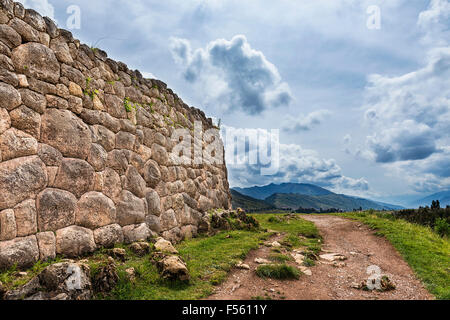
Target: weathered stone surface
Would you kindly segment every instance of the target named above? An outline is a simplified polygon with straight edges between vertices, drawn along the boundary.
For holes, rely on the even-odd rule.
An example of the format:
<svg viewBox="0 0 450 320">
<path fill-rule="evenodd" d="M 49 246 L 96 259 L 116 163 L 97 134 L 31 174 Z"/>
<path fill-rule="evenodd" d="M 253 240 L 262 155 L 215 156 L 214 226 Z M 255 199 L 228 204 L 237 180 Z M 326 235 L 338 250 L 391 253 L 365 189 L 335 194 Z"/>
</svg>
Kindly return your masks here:
<svg viewBox="0 0 450 320">
<path fill-rule="evenodd" d="M 40 133 L 41 119 L 39 113 L 38 113 L 23 105 L 15 109 L 10 112 L 11 124 L 16 128 L 25 132 L 38 139 L 40 138 Z"/>
<path fill-rule="evenodd" d="M 161 226 L 163 231 L 166 231 L 171 229 L 177 227 L 178 223 L 176 217 L 175 211 L 171 209 L 163 213 L 160 218 L 161 218 Z"/>
<path fill-rule="evenodd" d="M 0 136 L 0 149 L 3 161 L 5 161 L 16 158 L 34 155 L 38 153 L 38 145 L 37 140 L 28 134 L 22 131 L 18 130 L 14 128 L 10 128 Z"/>
<path fill-rule="evenodd" d="M 150 230 L 156 234 L 160 234 L 162 230 L 160 217 L 150 214 L 149 213 L 146 217 L 146 223 Z"/>
<path fill-rule="evenodd" d="M 16 71 L 24 74 L 30 77 L 56 84 L 59 79 L 60 75 L 60 66 L 53 51 L 47 47 L 39 43 L 29 42 L 14 49 L 12 53 L 12 58 Z"/>
<path fill-rule="evenodd" d="M 54 259 L 56 256 L 56 238 L 54 233 L 49 231 L 50 232 L 46 232 L 38 233 L 36 236 L 38 243 L 40 258 L 38 258 L 42 261 L 46 261 L 50 259 Z"/>
<path fill-rule="evenodd" d="M 24 41 L 29 42 L 39 42 L 40 38 L 39 36 L 39 32 L 26 23 L 20 19 L 16 18 L 14 18 L 9 22 L 9 26 L 13 28 L 22 38 Z"/>
<path fill-rule="evenodd" d="M 117 221 L 121 226 L 125 226 L 135 224 L 139 224 L 144 222 L 146 213 L 144 201 L 134 196 L 130 191 L 122 190 L 120 200 L 117 205 Z"/>
<path fill-rule="evenodd" d="M 92 144 L 90 150 L 87 161 L 88 161 L 90 165 L 94 168 L 95 171 L 103 171 L 105 168 L 108 155 L 104 148 L 101 145 L 97 144 Z"/>
<path fill-rule="evenodd" d="M 10 240 L 14 239 L 17 235 L 16 221 L 15 218 L 14 212 L 11 208 L 6 210 L 0 211 L 0 241 Z"/>
<path fill-rule="evenodd" d="M 23 238 L 17 238 L 13 240 L 0 242 L 0 270 L 10 269 L 15 264 L 20 268 L 24 268 L 32 266 L 39 258 L 39 251 L 35 235 Z"/>
<path fill-rule="evenodd" d="M 94 125 L 93 130 L 95 137 L 95 142 L 99 144 L 108 152 L 112 151 L 115 147 L 115 134 L 111 131 L 103 126 L 99 125 Z M 97 120 L 100 121 L 100 118 Z M 98 116 L 100 116 L 99 113 Z"/>
<path fill-rule="evenodd" d="M 21 98 L 23 104 L 33 110 L 41 114 L 45 112 L 47 102 L 45 98 L 45 96 L 36 92 L 32 91 L 31 90 L 22 88 L 23 89 L 19 89 L 19 91 Z"/>
<path fill-rule="evenodd" d="M 188 281 L 190 279 L 189 272 L 187 268 L 185 263 L 182 261 L 180 257 L 172 255 L 173 256 L 166 256 L 161 260 L 157 262 L 157 266 L 163 278 L 174 280 L 184 281 Z"/>
<path fill-rule="evenodd" d="M 161 180 L 161 172 L 158 165 L 155 161 L 151 160 L 148 160 L 144 167 L 144 178 L 147 183 L 148 187 L 155 188 Z"/>
<path fill-rule="evenodd" d="M 47 183 L 47 176 L 44 163 L 36 156 L 30 156 L 32 157 L 19 158 L 0 163 L 0 191 L 0 210 L 13 207 L 19 203 L 35 194 L 38 191 L 45 187 Z"/>
<path fill-rule="evenodd" d="M 156 243 L 154 245 L 155 250 L 162 252 L 176 254 L 178 254 L 178 252 L 172 244 L 171 242 L 163 238 L 158 238 L 156 241 Z"/>
<path fill-rule="evenodd" d="M 148 214 L 151 214 L 159 217 L 161 214 L 161 202 L 160 198 L 158 194 L 155 190 L 149 189 L 147 189 L 145 196 L 147 202 L 147 206 L 148 210 L 147 209 Z"/>
<path fill-rule="evenodd" d="M 110 152 L 109 151 L 106 164 L 108 168 L 111 168 L 118 172 L 119 174 L 124 175 L 128 167 L 128 161 L 127 154 L 122 150 L 114 150 Z"/>
<path fill-rule="evenodd" d="M 63 296 L 62 300 L 90 300 L 92 296 L 92 288 L 90 270 L 89 266 L 80 263 L 66 262 L 54 264 L 46 268 L 39 276 L 39 278 L 43 291 L 50 292 L 50 297 L 56 300 L 59 296 Z"/>
<path fill-rule="evenodd" d="M 138 171 L 135 167 L 131 166 L 128 166 L 125 176 L 125 180 L 124 189 L 125 189 L 131 192 L 135 195 L 140 198 L 144 198 L 145 196 L 146 183 L 145 181 L 140 175 Z"/>
<path fill-rule="evenodd" d="M 106 168 L 106 169 L 103 174 L 103 193 L 111 199 L 117 204 L 120 200 L 121 191 L 122 191 L 121 185 L 121 181 L 120 177 L 117 172 L 110 168 Z"/>
<path fill-rule="evenodd" d="M 37 233 L 37 218 L 35 200 L 29 199 L 17 205 L 14 209 L 15 219 L 17 227 L 17 237 L 24 237 L 33 234 Z"/>
<path fill-rule="evenodd" d="M 14 109 L 20 105 L 22 101 L 20 93 L 15 89 L 12 85 L 0 82 L 0 107 L 10 111 Z"/>
<path fill-rule="evenodd" d="M 43 18 L 39 13 L 32 9 L 26 9 L 25 12 L 24 21 L 34 28 L 35 29 L 39 31 L 44 32 L 46 31 L 46 24 L 44 19 Z"/>
<path fill-rule="evenodd" d="M 45 113 L 42 117 L 41 138 L 41 142 L 45 143 L 57 149 L 66 157 L 71 157 L 83 159 L 86 159 L 90 150 L 91 140 L 91 136 L 89 128 L 78 118 L 71 112 L 67 110 L 47 109 Z"/>
<path fill-rule="evenodd" d="M 38 151 L 38 155 L 43 162 L 48 166 L 52 166 L 56 167 L 60 165 L 62 161 L 63 157 L 61 153 L 56 149 L 48 145 L 44 144 L 39 144 Z"/>
<path fill-rule="evenodd" d="M 134 149 L 135 141 L 135 137 L 133 134 L 126 132 L 120 131 L 122 132 L 117 133 L 116 136 L 116 148 L 119 149 L 127 149 L 133 151 Z"/>
<path fill-rule="evenodd" d="M 165 148 L 155 143 L 152 146 L 152 159 L 156 161 L 158 164 L 163 165 L 167 165 L 169 161 L 169 157 L 167 152 Z"/>
<path fill-rule="evenodd" d="M 16 47 L 20 45 L 22 41 L 21 37 L 14 29 L 7 25 L 1 24 L 0 25 L 0 41 L 1 41 L 5 44 L 11 49 Z"/>
<path fill-rule="evenodd" d="M 141 241 L 146 241 L 151 236 L 151 232 L 147 225 L 144 223 L 137 225 L 129 225 L 122 228 L 124 237 L 124 242 L 129 244 L 134 242 Z"/>
<path fill-rule="evenodd" d="M 56 189 L 46 189 L 37 196 L 36 200 L 36 204 L 38 220 L 38 228 L 40 232 L 49 231 L 54 231 L 71 225 L 75 223 L 75 212 L 77 200 L 73 194 L 67 191 Z"/>
<path fill-rule="evenodd" d="M 97 246 L 102 247 L 107 247 L 105 248 L 112 247 L 118 243 L 123 243 L 124 240 L 122 228 L 117 224 L 113 224 L 111 225 L 96 229 L 94 232 L 94 238 L 97 245 Z"/>
<path fill-rule="evenodd" d="M 86 161 L 77 159 L 73 159 L 65 158 L 62 162 L 57 175 L 55 183 L 55 187 L 61 189 L 70 191 L 78 198 L 82 196 L 85 193 L 93 190 L 93 183 L 95 174 L 94 170 Z"/>
<path fill-rule="evenodd" d="M 2 134 L 11 127 L 11 120 L 7 110 L 4 108 L 0 108 L 0 135 Z"/>
<path fill-rule="evenodd" d="M 85 194 L 84 194 L 78 202 L 75 215 L 76 215 L 76 224 L 87 228 L 94 229 L 108 225 L 114 223 L 116 219 L 116 209 L 113 201 L 101 193 L 97 192 L 90 192 Z"/>
<path fill-rule="evenodd" d="M 70 53 L 69 47 L 62 37 L 57 38 L 53 39 L 50 42 L 50 49 L 52 49 L 53 50 L 55 54 L 57 59 L 62 63 L 64 63 L 69 65 L 73 63 L 73 61 L 72 57 Z"/>
<path fill-rule="evenodd" d="M 114 117 L 121 119 L 126 119 L 127 115 L 126 110 L 124 106 L 124 101 L 115 95 L 105 94 L 105 102 L 107 109 L 108 113 Z"/>
<path fill-rule="evenodd" d="M 76 226 L 71 226 L 66 228 L 58 230 L 56 233 L 56 250 L 57 254 L 61 254 L 70 257 L 75 257 L 90 253 L 96 250 L 96 245 L 94 239 L 93 231 L 82 227 Z"/>
</svg>

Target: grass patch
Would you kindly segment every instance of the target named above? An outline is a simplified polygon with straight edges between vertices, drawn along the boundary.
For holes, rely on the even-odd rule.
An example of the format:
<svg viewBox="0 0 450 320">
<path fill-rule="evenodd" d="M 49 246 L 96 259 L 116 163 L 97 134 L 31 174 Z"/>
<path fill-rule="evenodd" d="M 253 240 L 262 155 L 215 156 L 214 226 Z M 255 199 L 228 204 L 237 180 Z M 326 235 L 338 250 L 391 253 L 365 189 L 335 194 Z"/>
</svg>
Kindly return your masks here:
<svg viewBox="0 0 450 320">
<path fill-rule="evenodd" d="M 412 268 L 418 277 L 426 286 L 429 291 L 439 299 L 450 300 L 450 243 L 447 237 L 442 238 L 429 227 L 422 226 L 410 223 L 400 219 L 396 220 L 391 219 L 379 214 L 370 214 L 366 212 L 354 213 L 337 214 L 337 215 L 354 219 L 363 222 L 373 229 L 377 231 L 377 235 L 386 237 L 399 252 L 405 260 Z"/>
<path fill-rule="evenodd" d="M 219 284 L 225 280 L 227 274 L 238 261 L 244 258 L 250 250 L 257 248 L 260 241 L 268 238 L 269 234 L 264 232 L 240 231 L 221 232 L 215 236 L 207 238 L 198 238 L 185 241 L 176 246 L 181 256 L 185 261 L 191 276 L 190 283 L 184 283 L 162 280 L 159 275 L 156 268 L 150 261 L 148 256 L 142 257 L 134 256 L 118 267 L 119 283 L 110 295 L 106 297 L 97 297 L 101 299 L 126 300 L 188 300 L 199 299 L 209 296 L 213 291 L 215 285 Z M 133 266 L 136 271 L 136 279 L 134 283 L 128 282 L 125 270 Z"/>
<path fill-rule="evenodd" d="M 264 278 L 269 278 L 282 280 L 293 279 L 299 279 L 300 275 L 300 271 L 296 268 L 285 264 L 275 264 L 271 265 L 261 265 L 256 269 L 256 273 L 259 277 Z"/>
<path fill-rule="evenodd" d="M 286 255 L 279 253 L 274 253 L 269 256 L 269 259 L 272 261 L 283 263 L 284 263 L 288 261 L 292 261 L 293 259 L 293 258 L 287 255 Z"/>
</svg>

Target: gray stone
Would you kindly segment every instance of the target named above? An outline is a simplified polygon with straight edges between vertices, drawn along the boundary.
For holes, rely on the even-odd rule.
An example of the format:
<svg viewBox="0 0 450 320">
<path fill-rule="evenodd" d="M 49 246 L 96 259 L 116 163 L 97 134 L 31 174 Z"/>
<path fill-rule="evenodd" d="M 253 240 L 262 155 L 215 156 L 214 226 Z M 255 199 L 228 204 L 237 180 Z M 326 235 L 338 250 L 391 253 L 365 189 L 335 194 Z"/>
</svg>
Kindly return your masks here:
<svg viewBox="0 0 450 320">
<path fill-rule="evenodd" d="M 0 210 L 13 207 L 24 200 L 31 197 L 37 192 L 44 188 L 47 183 L 47 175 L 44 163 L 36 156 L 30 156 L 32 157 L 19 158 L 0 163 L 0 191 Z"/>
<path fill-rule="evenodd" d="M 31 267 L 39 258 L 39 251 L 35 235 L 23 238 L 17 238 L 13 240 L 0 242 L 0 270 L 8 269 L 15 265 L 16 265 L 20 268 L 24 268 Z"/>
<path fill-rule="evenodd" d="M 40 255 L 40 259 L 41 261 L 45 261 L 56 258 L 56 238 L 54 233 L 52 232 L 43 232 L 37 234 L 36 237 L 37 238 Z"/>
<path fill-rule="evenodd" d="M 114 150 L 108 153 L 108 155 L 106 165 L 109 168 L 111 168 L 118 172 L 119 174 L 124 175 L 128 167 L 128 160 L 126 154 L 123 150 Z"/>
<path fill-rule="evenodd" d="M 85 161 L 77 159 L 71 159 L 65 158 L 62 162 L 56 177 L 55 186 L 57 188 L 70 191 L 78 198 L 82 196 L 85 193 L 93 190 L 93 185 L 95 172 L 91 166 Z"/>
<path fill-rule="evenodd" d="M 15 239 L 17 235 L 17 231 L 15 217 L 14 212 L 11 208 L 6 210 L 0 211 L 0 241 L 9 240 Z"/>
<path fill-rule="evenodd" d="M 86 254 L 94 252 L 96 249 L 96 245 L 94 240 L 93 231 L 82 227 L 76 226 L 71 226 L 63 229 L 59 229 L 56 233 L 56 250 L 57 254 L 61 254 L 70 257 L 77 257 Z"/>
<path fill-rule="evenodd" d="M 115 244 L 124 242 L 123 232 L 121 227 L 117 224 L 113 224 L 111 225 L 96 229 L 94 232 L 94 238 L 97 246 L 109 248 L 114 246 Z"/>
<path fill-rule="evenodd" d="M 146 213 L 144 201 L 140 199 L 135 196 L 129 191 L 123 190 L 121 194 L 120 200 L 117 205 L 117 221 L 121 226 L 125 226 L 135 224 L 139 224 L 144 222 Z"/>
<path fill-rule="evenodd" d="M 39 36 L 39 32 L 26 23 L 20 19 L 16 18 L 14 18 L 9 22 L 9 26 L 13 28 L 22 38 L 25 42 L 39 42 L 40 38 Z"/>
<path fill-rule="evenodd" d="M 124 242 L 128 244 L 131 243 L 141 241 L 145 241 L 149 238 L 151 237 L 151 232 L 147 225 L 144 223 L 137 225 L 129 225 L 122 228 L 124 237 Z"/>
<path fill-rule="evenodd" d="M 91 134 L 87 125 L 85 124 L 71 112 L 67 110 L 47 109 L 45 113 L 42 117 L 41 138 L 41 142 L 45 143 L 57 149 L 66 157 L 71 157 L 83 159 L 86 159 L 90 150 L 91 140 Z"/>
<path fill-rule="evenodd" d="M 73 61 L 72 57 L 70 53 L 69 47 L 65 41 L 62 37 L 57 38 L 53 39 L 50 42 L 50 49 L 52 49 L 53 50 L 55 54 L 57 59 L 62 63 L 64 63 L 69 65 L 73 63 Z"/>
<path fill-rule="evenodd" d="M 171 209 L 169 209 L 161 215 L 161 227 L 163 231 L 166 231 L 174 228 L 177 227 L 178 223 L 176 217 L 175 211 Z"/>
<path fill-rule="evenodd" d="M 45 112 L 47 101 L 46 102 L 45 96 L 30 90 L 22 88 L 23 89 L 19 89 L 19 91 L 21 98 L 23 104 L 35 111 L 41 114 Z"/>
<path fill-rule="evenodd" d="M 25 132 L 38 139 L 40 138 L 40 133 L 41 119 L 39 113 L 38 113 L 23 105 L 15 109 L 10 112 L 11 124 L 16 128 Z"/>
<path fill-rule="evenodd" d="M 14 49 L 12 53 L 12 58 L 16 71 L 24 74 L 30 77 L 55 84 L 58 82 L 60 75 L 60 66 L 53 51 L 47 47 L 39 43 L 29 42 Z"/>
<path fill-rule="evenodd" d="M 29 199 L 17 205 L 14 209 L 15 219 L 17 227 L 17 237 L 23 237 L 37 233 L 37 220 L 36 207 L 35 200 Z"/>
<path fill-rule="evenodd" d="M 108 152 L 112 151 L 115 147 L 115 134 L 111 131 L 103 126 L 99 125 L 95 125 L 93 128 L 93 131 L 96 138 L 96 143 L 100 144 L 104 149 Z"/>
<path fill-rule="evenodd" d="M 24 21 L 30 25 L 34 28 L 39 31 L 44 32 L 46 31 L 46 24 L 43 18 L 39 13 L 32 9 L 27 9 L 26 8 L 25 13 Z"/>
<path fill-rule="evenodd" d="M 34 155 L 36 155 L 38 151 L 38 145 L 37 140 L 28 134 L 22 131 L 18 130 L 14 128 L 10 128 L 0 136 L 0 149 L 3 161 L 5 161 L 16 158 Z"/>
<path fill-rule="evenodd" d="M 39 144 L 38 151 L 38 155 L 43 162 L 48 166 L 58 167 L 61 163 L 63 158 L 62 154 L 56 149 L 48 145 L 44 144 Z"/>
<path fill-rule="evenodd" d="M 127 115 L 126 110 L 124 105 L 124 101 L 117 96 L 115 95 L 105 94 L 105 103 L 109 114 L 116 118 L 122 119 L 126 119 Z"/>
<path fill-rule="evenodd" d="M 161 214 L 161 202 L 160 198 L 158 194 L 155 190 L 149 189 L 147 189 L 145 196 L 147 203 L 147 210 L 148 214 L 154 215 L 159 217 Z"/>
<path fill-rule="evenodd" d="M 117 172 L 110 168 L 106 168 L 106 169 L 103 174 L 103 193 L 111 199 L 117 204 L 120 200 L 120 196 L 122 191 L 121 185 L 121 181 L 120 177 Z"/>
<path fill-rule="evenodd" d="M 21 37 L 14 29 L 7 25 L 1 24 L 0 25 L 0 41 L 1 41 L 5 44 L 11 49 L 16 47 L 20 45 L 22 41 Z"/>
<path fill-rule="evenodd" d="M 0 82 L 0 107 L 4 108 L 9 111 L 13 110 L 14 109 L 20 105 L 22 101 L 20 93 L 12 86 L 8 84 Z"/>
<path fill-rule="evenodd" d="M 125 189 L 131 192 L 139 198 L 144 198 L 145 196 L 146 183 L 145 181 L 140 175 L 138 171 L 135 167 L 131 166 L 128 166 L 125 176 L 125 182 L 124 189 Z"/>
<path fill-rule="evenodd" d="M 95 171 L 103 171 L 105 168 L 108 155 L 104 148 L 101 145 L 97 144 L 92 144 L 91 146 L 89 155 L 87 160 L 92 167 L 93 167 Z"/>
<path fill-rule="evenodd" d="M 189 272 L 187 268 L 185 263 L 182 261 L 180 257 L 172 255 L 173 256 L 166 256 L 161 260 L 157 262 L 157 266 L 163 278 L 172 280 L 187 281 L 190 279 Z"/>
<path fill-rule="evenodd" d="M 36 200 L 36 204 L 38 220 L 38 228 L 40 232 L 49 231 L 54 231 L 75 224 L 75 212 L 77 200 L 73 194 L 67 191 L 56 189 L 46 189 L 37 196 Z"/>
<path fill-rule="evenodd" d="M 87 228 L 94 229 L 112 224 L 116 221 L 116 209 L 113 201 L 101 193 L 97 192 L 91 192 L 84 194 L 78 202 L 75 214 L 76 218 L 76 224 Z"/>
<path fill-rule="evenodd" d="M 11 127 L 11 120 L 7 110 L 4 108 L 0 108 L 0 135 L 2 134 Z"/>
<path fill-rule="evenodd" d="M 148 160 L 144 167 L 144 178 L 147 183 L 148 187 L 154 188 L 158 185 L 161 180 L 161 172 L 158 165 L 155 161 L 151 160 Z"/>
<path fill-rule="evenodd" d="M 169 157 L 167 152 L 165 148 L 155 143 L 154 143 L 151 148 L 152 150 L 152 159 L 156 161 L 158 164 L 163 165 L 167 165 L 169 161 Z"/>
</svg>

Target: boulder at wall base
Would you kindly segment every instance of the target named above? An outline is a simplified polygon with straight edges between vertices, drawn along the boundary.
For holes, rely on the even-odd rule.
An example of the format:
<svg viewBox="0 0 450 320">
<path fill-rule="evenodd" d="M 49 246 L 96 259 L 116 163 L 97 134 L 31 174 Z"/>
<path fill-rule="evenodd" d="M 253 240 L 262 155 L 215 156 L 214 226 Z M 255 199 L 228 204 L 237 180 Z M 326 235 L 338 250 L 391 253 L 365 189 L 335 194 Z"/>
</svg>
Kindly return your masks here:
<svg viewBox="0 0 450 320">
<path fill-rule="evenodd" d="M 43 270 L 39 275 L 35 277 L 29 282 L 18 289 L 6 292 L 4 296 L 5 300 L 89 300 L 92 298 L 92 286 L 90 278 L 90 269 L 87 265 L 73 262 L 64 262 L 51 265 Z"/>
<path fill-rule="evenodd" d="M 162 252 L 176 254 L 178 254 L 178 252 L 173 246 L 171 242 L 160 237 L 160 239 L 159 237 L 154 245 L 155 250 Z"/>
<path fill-rule="evenodd" d="M 0 163 L 0 191 L 0 210 L 13 207 L 45 187 L 48 179 L 45 165 L 38 156 L 33 156 L 29 157 L 19 158 Z"/>
<path fill-rule="evenodd" d="M 166 256 L 157 262 L 157 267 L 160 273 L 163 278 L 172 280 L 189 281 L 190 277 L 189 272 L 186 265 L 180 257 L 173 255 L 169 256 Z"/>
<path fill-rule="evenodd" d="M 13 240 L 0 242 L 0 270 L 8 269 L 15 265 L 20 268 L 24 268 L 32 266 L 39 258 L 39 249 L 35 235 L 23 238 L 17 238 Z"/>
<path fill-rule="evenodd" d="M 93 288 L 95 292 L 102 292 L 106 293 L 111 291 L 116 285 L 119 280 L 119 278 L 116 270 L 116 266 L 113 258 L 110 257 L 108 260 L 108 264 L 100 268 L 94 277 L 93 282 Z"/>
<path fill-rule="evenodd" d="M 61 254 L 70 257 L 77 257 L 86 254 L 94 252 L 96 249 L 96 245 L 94 239 L 93 231 L 82 227 L 76 226 L 71 226 L 66 228 L 58 230 L 56 233 L 56 250 L 57 254 Z"/>
</svg>

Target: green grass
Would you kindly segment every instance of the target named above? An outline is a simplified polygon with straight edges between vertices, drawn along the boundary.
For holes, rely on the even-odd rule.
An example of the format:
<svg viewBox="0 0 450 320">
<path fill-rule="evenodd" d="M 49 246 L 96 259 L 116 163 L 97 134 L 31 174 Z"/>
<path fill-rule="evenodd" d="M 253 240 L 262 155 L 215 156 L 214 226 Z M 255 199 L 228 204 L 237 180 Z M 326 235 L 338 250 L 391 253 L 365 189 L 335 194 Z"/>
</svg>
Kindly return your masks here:
<svg viewBox="0 0 450 320">
<path fill-rule="evenodd" d="M 294 260 L 293 259 L 293 258 L 287 255 L 279 253 L 272 253 L 269 257 L 270 260 L 272 261 L 284 263 L 285 262 Z"/>
<path fill-rule="evenodd" d="M 410 223 L 400 219 L 396 220 L 390 219 L 384 215 L 378 214 L 370 214 L 366 212 L 354 213 L 337 214 L 340 216 L 351 218 L 363 222 L 373 229 L 377 231 L 377 235 L 386 237 L 399 252 L 405 260 L 412 268 L 418 277 L 426 286 L 429 291 L 439 299 L 450 300 L 450 243 L 447 237 L 442 238 L 430 228 Z"/>
<path fill-rule="evenodd" d="M 272 264 L 268 265 L 262 265 L 257 267 L 256 273 L 259 277 L 264 278 L 269 278 L 282 280 L 291 279 L 299 279 L 300 275 L 300 271 L 296 268 L 285 264 Z"/>
<path fill-rule="evenodd" d="M 184 283 L 162 280 L 156 268 L 150 261 L 149 256 L 141 257 L 134 256 L 124 264 L 118 267 L 119 283 L 110 295 L 97 298 L 125 300 L 175 300 L 200 299 L 206 297 L 212 293 L 215 285 L 219 284 L 225 279 L 227 274 L 238 261 L 244 258 L 250 250 L 258 248 L 259 242 L 267 238 L 270 234 L 263 232 L 237 231 L 219 233 L 215 236 L 207 238 L 198 238 L 182 242 L 177 248 L 181 256 L 185 261 L 191 276 L 190 283 Z M 130 283 L 127 279 L 125 269 L 135 267 L 137 276 L 135 283 Z"/>
</svg>

